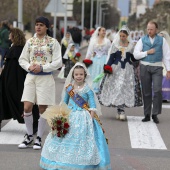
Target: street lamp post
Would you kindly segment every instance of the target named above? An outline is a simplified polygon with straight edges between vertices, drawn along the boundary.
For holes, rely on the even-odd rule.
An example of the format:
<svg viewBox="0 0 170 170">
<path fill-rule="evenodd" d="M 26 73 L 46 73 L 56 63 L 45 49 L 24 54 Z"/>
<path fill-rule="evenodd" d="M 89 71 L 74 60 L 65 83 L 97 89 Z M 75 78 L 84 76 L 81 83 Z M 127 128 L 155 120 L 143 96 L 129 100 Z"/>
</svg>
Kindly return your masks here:
<svg viewBox="0 0 170 170">
<path fill-rule="evenodd" d="M 82 0 L 82 10 L 81 21 L 81 25 L 83 31 L 84 28 L 84 0 Z"/>
<path fill-rule="evenodd" d="M 23 0 L 18 0 L 18 28 L 22 30 L 23 30 Z"/>
<path fill-rule="evenodd" d="M 103 12 L 103 26 L 106 27 L 105 24 L 105 16 L 109 14 L 110 13 L 107 13 Z"/>
<path fill-rule="evenodd" d="M 103 24 L 102 23 L 102 11 L 104 10 L 108 10 L 108 8 L 104 7 L 106 8 L 102 8 L 101 5 L 105 4 L 106 3 L 102 3 L 101 2 L 100 7 L 99 20 L 99 25 Z"/>
<path fill-rule="evenodd" d="M 57 19 L 57 1 L 59 0 L 56 0 L 54 4 L 54 12 L 55 10 L 54 15 L 54 19 L 53 32 L 53 38 L 56 38 L 56 33 Z"/>
<path fill-rule="evenodd" d="M 97 8 L 98 13 L 97 11 L 96 13 L 96 18 L 99 20 L 95 20 L 99 22 L 96 22 L 98 26 L 99 24 L 101 27 L 102 13 L 102 6 L 103 4 L 107 4 L 109 2 L 106 0 L 97 0 L 98 5 Z M 99 19 L 98 17 L 99 15 Z"/>
<path fill-rule="evenodd" d="M 64 22 L 64 34 L 66 34 L 67 30 L 67 0 L 65 0 L 65 9 Z"/>
<path fill-rule="evenodd" d="M 90 27 L 91 29 L 93 26 L 93 0 L 91 0 L 91 14 Z"/>
<path fill-rule="evenodd" d="M 99 17 L 98 19 L 99 13 L 99 1 L 97 0 L 96 6 L 97 4 L 96 9 L 96 25 L 94 26 L 98 27 L 99 23 L 98 24 Z"/>
</svg>

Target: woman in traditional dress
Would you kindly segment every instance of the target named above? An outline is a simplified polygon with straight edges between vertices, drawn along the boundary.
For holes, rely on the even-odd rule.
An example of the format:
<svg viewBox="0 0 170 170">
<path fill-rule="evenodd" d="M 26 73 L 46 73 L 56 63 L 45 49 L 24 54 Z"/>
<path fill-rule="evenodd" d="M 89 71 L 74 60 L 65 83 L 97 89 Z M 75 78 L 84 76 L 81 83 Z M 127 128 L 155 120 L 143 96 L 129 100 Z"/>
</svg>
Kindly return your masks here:
<svg viewBox="0 0 170 170">
<path fill-rule="evenodd" d="M 68 47 L 63 58 L 65 59 L 64 77 L 66 78 L 69 73 L 71 69 L 75 64 L 77 61 L 76 59 L 75 61 L 75 58 L 76 52 L 74 43 L 70 43 L 68 46 Z"/>
<path fill-rule="evenodd" d="M 140 105 L 142 105 L 142 100 L 141 95 L 140 86 L 137 75 L 135 75 L 134 68 L 135 67 L 131 64 L 135 60 L 132 53 L 133 51 L 133 44 L 130 39 L 130 30 L 126 27 L 128 26 L 123 26 L 120 30 L 116 35 L 109 52 L 108 58 L 106 64 L 112 67 L 113 73 L 111 74 L 106 74 L 103 80 L 101 85 L 101 89 L 99 93 L 99 101 L 105 106 L 113 106 L 117 107 L 117 113 L 116 118 L 121 120 L 125 120 L 126 119 L 125 112 L 125 107 L 132 107 Z"/>
<path fill-rule="evenodd" d="M 67 78 L 63 89 L 62 98 L 62 102 L 68 105 L 68 107 L 71 111 L 69 117 L 69 130 L 67 134 L 63 137 L 59 137 L 59 135 L 54 135 L 50 132 L 45 141 L 41 155 L 40 164 L 41 167 L 46 170 L 81 170 L 111 170 L 110 161 L 110 156 L 108 148 L 104 134 L 100 125 L 96 119 L 96 115 L 101 115 L 101 110 L 100 105 L 95 94 L 91 88 L 90 78 L 86 68 L 83 63 L 76 63 L 74 67 L 71 70 Z"/>
<path fill-rule="evenodd" d="M 63 58 L 67 49 L 68 45 L 71 43 L 73 43 L 73 40 L 70 32 L 67 32 L 64 36 L 61 41 L 61 49 L 62 57 L 63 61 L 62 59 L 63 63 L 64 65 L 66 60 Z"/>
<path fill-rule="evenodd" d="M 1 78 L 0 85 L 1 83 L 0 94 L 0 121 L 13 118 L 15 121 L 15 119 L 20 123 L 24 123 L 23 114 L 24 105 L 21 101 L 22 93 L 23 93 L 24 83 L 27 72 L 23 69 L 21 67 L 18 62 L 18 60 L 20 56 L 26 41 L 24 33 L 19 29 L 17 28 L 13 28 L 10 30 L 9 39 L 11 40 L 12 44 L 10 49 L 5 57 L 4 67 L 1 74 Z M 33 126 L 35 127 L 33 133 L 35 133 L 38 125 L 39 114 L 38 107 L 34 106 L 33 110 L 34 114 L 34 121 Z"/>
<path fill-rule="evenodd" d="M 170 80 L 166 78 L 166 70 L 163 64 L 163 72 L 162 87 L 162 100 L 165 102 L 170 101 Z M 170 47 L 170 38 L 169 34 L 165 31 L 161 31 L 159 34 L 159 35 L 164 37 L 169 45 Z"/>
<path fill-rule="evenodd" d="M 86 56 L 86 59 L 91 59 L 93 63 L 93 64 L 88 67 L 88 70 L 90 74 L 92 79 L 93 79 L 98 75 L 103 72 L 103 67 L 107 57 L 109 48 L 110 48 L 111 44 L 110 40 L 106 38 L 106 31 L 104 27 L 98 27 L 94 33 L 93 33 L 91 38 L 90 41 Z M 93 85 L 93 89 L 97 94 L 99 91 L 100 82 L 94 82 Z"/>
</svg>

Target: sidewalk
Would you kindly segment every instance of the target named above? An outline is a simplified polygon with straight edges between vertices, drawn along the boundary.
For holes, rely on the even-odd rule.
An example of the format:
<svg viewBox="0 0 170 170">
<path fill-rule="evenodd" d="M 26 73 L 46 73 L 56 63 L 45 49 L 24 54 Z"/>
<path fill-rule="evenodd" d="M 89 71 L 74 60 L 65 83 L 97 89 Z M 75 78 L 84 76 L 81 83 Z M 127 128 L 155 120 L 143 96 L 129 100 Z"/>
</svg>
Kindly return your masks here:
<svg viewBox="0 0 170 170">
<path fill-rule="evenodd" d="M 85 40 L 82 40 L 80 47 L 80 51 L 81 50 L 85 48 L 88 47 L 89 43 Z"/>
</svg>

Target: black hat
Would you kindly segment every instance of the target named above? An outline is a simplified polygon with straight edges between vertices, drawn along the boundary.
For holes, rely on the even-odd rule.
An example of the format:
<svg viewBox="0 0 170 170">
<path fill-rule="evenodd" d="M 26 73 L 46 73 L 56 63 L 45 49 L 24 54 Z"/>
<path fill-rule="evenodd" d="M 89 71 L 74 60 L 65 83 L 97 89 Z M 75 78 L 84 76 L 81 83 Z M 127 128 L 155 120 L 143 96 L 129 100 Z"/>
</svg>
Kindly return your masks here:
<svg viewBox="0 0 170 170">
<path fill-rule="evenodd" d="M 50 37 L 52 35 L 50 29 L 49 31 L 50 26 L 50 22 L 49 21 L 46 17 L 41 16 L 37 18 L 35 22 L 36 23 L 40 22 L 41 23 L 45 24 L 48 29 L 47 28 L 47 33 Z"/>
<path fill-rule="evenodd" d="M 35 22 L 36 23 L 40 22 L 41 23 L 45 24 L 48 29 L 50 27 L 50 23 L 48 19 L 45 17 L 41 16 L 37 18 Z"/>
</svg>

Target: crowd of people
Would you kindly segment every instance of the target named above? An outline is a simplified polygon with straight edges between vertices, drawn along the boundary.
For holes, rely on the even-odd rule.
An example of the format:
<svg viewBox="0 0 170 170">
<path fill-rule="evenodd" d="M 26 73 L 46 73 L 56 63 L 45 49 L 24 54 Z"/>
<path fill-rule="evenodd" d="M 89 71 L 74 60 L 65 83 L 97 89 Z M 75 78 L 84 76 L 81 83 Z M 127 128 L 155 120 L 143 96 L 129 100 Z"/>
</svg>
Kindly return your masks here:
<svg viewBox="0 0 170 170">
<path fill-rule="evenodd" d="M 103 128 L 100 122 L 99 116 L 102 115 L 101 106 L 117 108 L 116 119 L 126 121 L 125 109 L 133 107 L 144 106 L 144 117 L 141 122 L 150 121 L 151 117 L 156 124 L 159 123 L 158 115 L 162 113 L 162 100 L 170 100 L 170 37 L 166 31 L 161 31 L 158 35 L 158 27 L 157 23 L 150 21 L 147 25 L 147 33 L 145 36 L 143 31 L 138 32 L 130 31 L 126 25 L 122 26 L 116 33 L 101 26 L 92 31 L 90 38 L 88 38 L 89 43 L 85 58 L 82 58 L 79 50 L 81 39 L 81 35 L 76 35 L 77 27 L 67 31 L 60 42 L 51 37 L 50 26 L 49 20 L 42 16 L 35 20 L 35 35 L 26 41 L 24 33 L 19 28 L 9 28 L 5 22 L 2 23 L 0 31 L 0 52 L 2 60 L 2 71 L 0 77 L 0 121 L 12 118 L 20 123 L 25 123 L 26 129 L 26 134 L 22 143 L 17 146 L 22 149 L 32 146 L 34 150 L 42 149 L 40 161 L 40 167 L 47 170 L 50 169 L 96 169 L 111 170 L 110 155 Z M 62 132 L 66 135 L 63 137 L 59 134 L 54 135 L 52 130 L 48 135 L 42 148 L 42 137 L 46 128 L 47 119 L 43 116 L 49 108 L 56 105 L 55 81 L 52 72 L 59 69 L 59 78 L 65 79 L 65 83 L 61 95 L 61 100 L 60 104 L 65 103 L 70 111 L 69 116 L 69 125 L 67 124 L 68 131 Z M 66 119 L 62 119 L 56 123 L 60 124 Z M 37 131 L 37 136 L 34 143 L 34 135 Z"/>
</svg>

